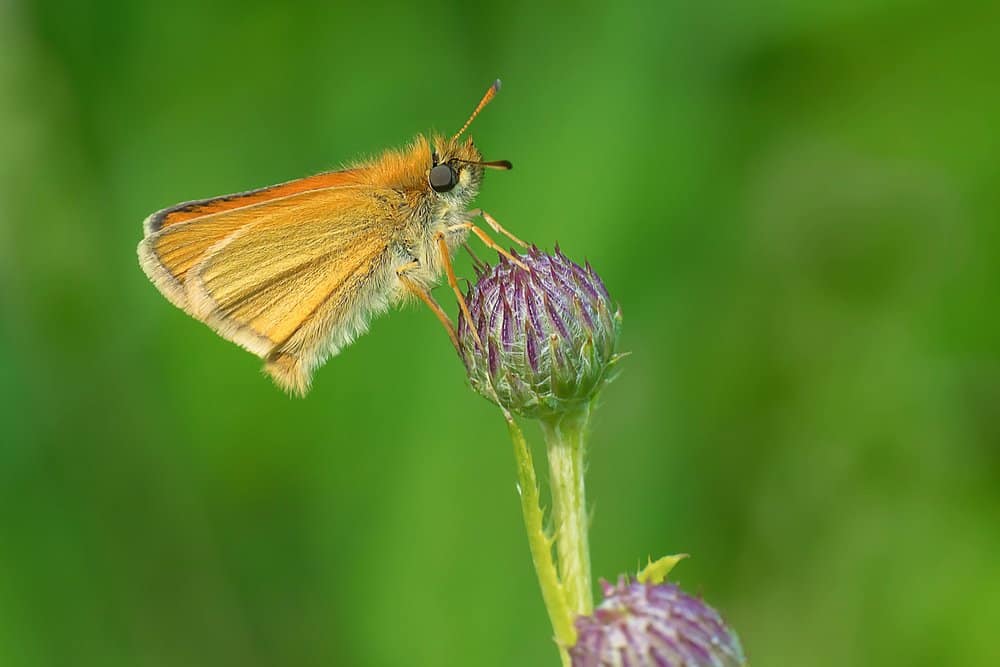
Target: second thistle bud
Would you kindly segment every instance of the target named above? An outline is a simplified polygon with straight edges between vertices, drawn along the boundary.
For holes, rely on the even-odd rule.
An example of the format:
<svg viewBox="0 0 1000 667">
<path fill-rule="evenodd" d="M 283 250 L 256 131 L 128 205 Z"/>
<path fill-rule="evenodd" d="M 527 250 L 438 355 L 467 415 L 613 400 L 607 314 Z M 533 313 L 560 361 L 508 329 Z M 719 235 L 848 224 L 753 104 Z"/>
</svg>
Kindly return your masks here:
<svg viewBox="0 0 1000 667">
<path fill-rule="evenodd" d="M 672 584 L 655 585 L 629 581 L 622 577 L 615 586 L 602 582 L 605 598 L 591 616 L 577 617 L 578 642 L 569 650 L 573 667 L 745 667 L 746 661 L 739 638 L 723 621 L 719 614 L 700 599 L 689 596 Z"/>
<path fill-rule="evenodd" d="M 531 418 L 547 418 L 575 410 L 589 403 L 605 383 L 616 358 L 615 351 L 622 315 L 613 303 L 602 281 L 588 264 L 582 267 L 571 261 L 557 248 L 554 254 L 545 254 L 533 246 L 527 253 L 517 256 L 525 269 L 505 259 L 479 275 L 466 297 L 479 340 L 463 319 L 459 318 L 458 334 L 461 350 L 472 387 L 480 394 L 512 412 Z"/>
</svg>

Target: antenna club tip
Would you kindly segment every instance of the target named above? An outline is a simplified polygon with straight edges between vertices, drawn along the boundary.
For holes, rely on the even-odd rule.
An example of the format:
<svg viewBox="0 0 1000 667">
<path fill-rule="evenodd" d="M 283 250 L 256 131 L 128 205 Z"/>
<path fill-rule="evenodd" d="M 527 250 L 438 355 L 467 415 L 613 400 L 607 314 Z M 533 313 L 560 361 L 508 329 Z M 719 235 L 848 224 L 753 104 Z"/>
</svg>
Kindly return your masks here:
<svg viewBox="0 0 1000 667">
<path fill-rule="evenodd" d="M 451 138 L 452 142 L 462 135 L 483 108 L 492 100 L 496 93 L 500 89 L 501 83 L 497 78 L 487 91 L 469 118 L 459 131 Z"/>
<path fill-rule="evenodd" d="M 494 93 L 496 93 L 500 91 L 502 86 L 502 82 L 501 79 L 497 78 L 493 83 L 491 87 Z"/>
</svg>

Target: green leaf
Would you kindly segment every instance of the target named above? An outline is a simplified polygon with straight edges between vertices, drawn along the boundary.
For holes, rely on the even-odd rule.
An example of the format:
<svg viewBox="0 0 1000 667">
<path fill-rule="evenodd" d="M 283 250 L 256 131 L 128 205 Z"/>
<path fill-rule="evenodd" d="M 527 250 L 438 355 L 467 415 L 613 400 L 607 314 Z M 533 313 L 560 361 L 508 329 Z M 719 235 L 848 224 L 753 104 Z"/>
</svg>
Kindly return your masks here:
<svg viewBox="0 0 1000 667">
<path fill-rule="evenodd" d="M 678 562 L 688 557 L 687 553 L 678 555 L 666 556 L 654 561 L 649 560 L 647 566 L 637 573 L 637 578 L 638 582 L 656 585 L 662 583 L 670 572 Z"/>
</svg>

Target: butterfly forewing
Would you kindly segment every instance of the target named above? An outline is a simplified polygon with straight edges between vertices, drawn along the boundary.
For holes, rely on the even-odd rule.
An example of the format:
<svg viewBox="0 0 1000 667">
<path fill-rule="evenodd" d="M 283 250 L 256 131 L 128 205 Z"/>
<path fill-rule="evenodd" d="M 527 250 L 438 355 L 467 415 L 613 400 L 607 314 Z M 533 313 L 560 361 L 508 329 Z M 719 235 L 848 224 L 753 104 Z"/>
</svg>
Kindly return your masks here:
<svg viewBox="0 0 1000 667">
<path fill-rule="evenodd" d="M 192 312 L 198 317 L 228 326 L 239 325 L 269 340 L 272 347 L 282 344 L 328 299 L 333 298 L 354 275 L 365 272 L 388 247 L 391 227 L 373 224 L 365 215 L 365 208 L 356 205 L 357 195 L 337 189 L 296 197 L 292 202 L 283 202 L 270 213 L 253 212 L 254 221 L 210 250 L 188 275 L 186 290 Z"/>
<path fill-rule="evenodd" d="M 373 274 L 386 268 L 393 227 L 384 223 L 372 208 L 372 196 L 359 196 L 358 185 L 296 192 L 268 200 L 251 197 L 245 207 L 217 209 L 224 204 L 201 203 L 203 215 L 166 226 L 145 239 L 140 250 L 146 272 L 169 299 L 209 325 L 222 336 L 269 360 L 267 369 L 284 389 L 301 394 L 307 389 L 312 369 L 363 329 L 367 314 L 385 304 L 367 297 L 363 285 L 373 288 L 384 280 L 373 280 Z"/>
<path fill-rule="evenodd" d="M 355 169 L 346 169 L 317 174 L 312 176 L 258 189 L 208 199 L 185 202 L 159 211 L 149 216 L 144 223 L 145 234 L 151 234 L 167 227 L 204 217 L 210 214 L 233 210 L 312 190 L 317 190 L 363 184 L 364 178 L 363 170 Z"/>
</svg>

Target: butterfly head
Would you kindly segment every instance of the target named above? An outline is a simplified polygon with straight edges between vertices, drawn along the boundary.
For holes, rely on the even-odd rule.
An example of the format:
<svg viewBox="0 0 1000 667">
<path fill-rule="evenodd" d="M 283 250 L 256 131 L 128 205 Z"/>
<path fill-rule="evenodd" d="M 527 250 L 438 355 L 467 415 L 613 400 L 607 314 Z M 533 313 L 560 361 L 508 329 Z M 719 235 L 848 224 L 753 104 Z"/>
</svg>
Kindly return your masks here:
<svg viewBox="0 0 1000 667">
<path fill-rule="evenodd" d="M 464 139 L 448 139 L 438 136 L 433 139 L 433 147 L 427 178 L 429 187 L 440 196 L 448 198 L 469 201 L 477 194 L 486 168 L 511 169 L 509 161 L 485 162 L 471 137 Z"/>
<path fill-rule="evenodd" d="M 441 136 L 434 136 L 432 143 L 431 163 L 427 175 L 428 184 L 432 190 L 440 196 L 466 204 L 477 194 L 486 167 L 507 170 L 511 169 L 511 163 L 505 160 L 495 161 L 483 161 L 481 154 L 470 136 L 461 137 L 479 113 L 492 99 L 500 89 L 500 79 L 492 84 L 467 121 L 455 135 L 448 139 Z"/>
</svg>

